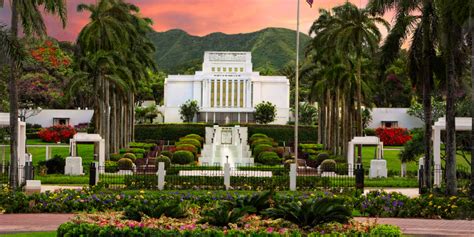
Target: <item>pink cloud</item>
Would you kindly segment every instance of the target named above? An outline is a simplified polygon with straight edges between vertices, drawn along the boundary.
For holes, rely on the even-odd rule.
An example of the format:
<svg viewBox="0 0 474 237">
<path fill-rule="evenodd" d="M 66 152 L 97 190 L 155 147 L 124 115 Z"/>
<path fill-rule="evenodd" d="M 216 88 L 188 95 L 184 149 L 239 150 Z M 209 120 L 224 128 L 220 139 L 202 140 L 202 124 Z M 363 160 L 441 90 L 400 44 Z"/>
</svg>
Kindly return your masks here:
<svg viewBox="0 0 474 237">
<path fill-rule="evenodd" d="M 177 28 L 182 29 L 193 35 L 206 35 L 213 32 L 221 32 L 230 34 L 252 32 L 268 27 L 280 27 L 296 29 L 296 0 L 290 0 L 196 0 L 130 0 L 129 2 L 136 4 L 141 10 L 143 16 L 151 18 L 154 22 L 153 28 L 158 31 L 164 31 Z M 74 41 L 82 27 L 87 24 L 89 15 L 87 12 L 79 13 L 75 10 L 79 3 L 92 3 L 96 0 L 82 0 L 78 1 L 68 0 L 68 25 L 64 30 L 59 21 L 51 16 L 46 16 L 46 23 L 48 27 L 48 33 L 53 37 L 63 40 Z M 347 0 L 315 0 L 311 9 L 305 0 L 300 0 L 301 4 L 301 31 L 306 33 L 312 23 L 317 17 L 319 8 L 330 8 L 343 3 Z M 9 6 L 4 9 L 0 9 L 0 22 L 6 23 L 10 21 Z M 368 0 L 350 0 L 355 4 L 361 7 L 366 5 Z"/>
</svg>

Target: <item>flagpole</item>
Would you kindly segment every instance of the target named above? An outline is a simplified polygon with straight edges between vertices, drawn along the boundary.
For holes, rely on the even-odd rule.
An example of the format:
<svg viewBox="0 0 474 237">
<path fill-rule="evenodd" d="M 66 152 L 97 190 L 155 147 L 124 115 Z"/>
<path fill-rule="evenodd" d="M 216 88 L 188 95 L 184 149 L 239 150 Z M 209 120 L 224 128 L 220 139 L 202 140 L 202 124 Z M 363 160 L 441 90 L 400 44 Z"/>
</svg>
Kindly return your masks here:
<svg viewBox="0 0 474 237">
<path fill-rule="evenodd" d="M 300 23 L 300 0 L 297 0 L 297 25 L 296 46 L 296 59 L 295 80 L 295 117 L 294 146 L 295 162 L 298 167 L 298 136 L 299 114 L 299 45 L 300 31 L 299 27 Z"/>
</svg>

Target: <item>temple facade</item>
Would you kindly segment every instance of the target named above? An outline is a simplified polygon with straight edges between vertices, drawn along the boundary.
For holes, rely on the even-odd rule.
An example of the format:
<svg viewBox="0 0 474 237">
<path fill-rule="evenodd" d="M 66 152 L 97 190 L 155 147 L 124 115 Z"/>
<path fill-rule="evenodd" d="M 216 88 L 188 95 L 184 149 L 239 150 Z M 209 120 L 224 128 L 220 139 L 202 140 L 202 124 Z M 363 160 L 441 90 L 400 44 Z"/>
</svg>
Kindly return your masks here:
<svg viewBox="0 0 474 237">
<path fill-rule="evenodd" d="M 257 72 L 253 71 L 252 61 L 250 52 L 222 52 L 210 51 L 204 53 L 204 58 L 202 67 L 202 71 L 196 71 L 194 75 L 170 75 L 165 79 L 164 94 L 164 116 L 165 122 L 181 122 L 179 110 L 181 105 L 185 103 L 189 100 L 194 100 L 198 103 L 200 110 L 194 120 L 197 122 L 202 122 L 222 124 L 239 122 L 242 123 L 255 123 L 254 113 L 256 105 L 264 101 L 268 101 L 276 105 L 277 109 L 276 119 L 273 124 L 286 124 L 289 119 L 290 113 L 289 99 L 290 87 L 289 80 L 283 76 L 262 76 Z"/>
</svg>

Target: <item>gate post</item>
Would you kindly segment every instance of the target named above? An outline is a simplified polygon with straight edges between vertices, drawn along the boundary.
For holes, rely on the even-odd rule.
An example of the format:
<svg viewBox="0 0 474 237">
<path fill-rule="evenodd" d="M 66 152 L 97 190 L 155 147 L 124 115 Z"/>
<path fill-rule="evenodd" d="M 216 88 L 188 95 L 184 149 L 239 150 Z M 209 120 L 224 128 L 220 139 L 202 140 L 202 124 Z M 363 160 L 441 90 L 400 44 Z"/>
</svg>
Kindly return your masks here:
<svg viewBox="0 0 474 237">
<path fill-rule="evenodd" d="M 227 191 L 228 190 L 230 189 L 230 165 L 229 163 L 225 163 L 224 166 L 224 185 Z"/>
<path fill-rule="evenodd" d="M 90 166 L 90 170 L 89 175 L 90 173 L 89 181 L 89 185 L 91 186 L 96 186 L 99 180 L 99 171 L 98 162 L 92 162 Z"/>
<path fill-rule="evenodd" d="M 364 171 L 362 163 L 358 163 L 356 164 L 355 177 L 356 185 L 356 189 L 360 189 L 363 193 L 364 187 Z"/>
<path fill-rule="evenodd" d="M 163 190 L 164 189 L 165 181 L 166 170 L 165 169 L 165 163 L 163 162 L 159 162 L 158 165 L 157 177 L 158 179 L 157 185 L 159 190 Z"/>
<path fill-rule="evenodd" d="M 419 190 L 419 194 L 423 194 L 425 193 L 424 184 L 424 165 L 420 165 L 420 167 L 418 173 L 418 182 Z"/>
<path fill-rule="evenodd" d="M 289 175 L 290 181 L 289 186 L 290 184 L 290 191 L 296 191 L 296 175 L 297 177 L 296 165 L 295 163 L 291 163 L 290 166 L 290 170 Z"/>
</svg>

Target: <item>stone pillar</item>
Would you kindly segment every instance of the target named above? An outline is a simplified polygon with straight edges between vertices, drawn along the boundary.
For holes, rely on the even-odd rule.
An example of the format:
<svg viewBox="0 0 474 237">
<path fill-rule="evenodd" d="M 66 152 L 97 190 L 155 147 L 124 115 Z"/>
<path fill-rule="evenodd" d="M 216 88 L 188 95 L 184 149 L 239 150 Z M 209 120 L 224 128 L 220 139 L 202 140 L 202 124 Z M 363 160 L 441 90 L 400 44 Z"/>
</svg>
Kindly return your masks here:
<svg viewBox="0 0 474 237">
<path fill-rule="evenodd" d="M 226 107 L 229 107 L 229 81 L 227 78 L 225 81 L 226 88 L 225 93 L 225 103 L 224 103 Z"/>
<path fill-rule="evenodd" d="M 244 82 L 243 85 L 243 105 L 242 107 L 246 108 L 247 106 L 247 82 L 246 80 L 242 81 Z"/>
<path fill-rule="evenodd" d="M 217 81 L 219 80 L 215 79 L 214 80 L 214 88 L 213 92 L 214 98 L 213 97 L 214 102 L 214 106 L 212 107 L 217 107 Z M 214 123 L 215 121 L 215 115 L 214 117 Z"/>
<path fill-rule="evenodd" d="M 230 165 L 229 163 L 225 163 L 224 168 L 224 185 L 227 191 L 228 190 L 230 189 Z"/>
<path fill-rule="evenodd" d="M 348 149 L 347 159 L 348 167 L 348 175 L 352 177 L 353 176 L 354 176 L 353 170 L 354 172 L 354 144 L 351 142 L 349 142 L 348 145 L 349 146 Z"/>
<path fill-rule="evenodd" d="M 296 168 L 297 168 L 295 163 L 291 163 L 290 166 L 289 179 L 290 177 L 290 191 L 296 191 L 296 184 L 297 172 Z"/>
<path fill-rule="evenodd" d="M 433 131 L 433 138 L 434 140 L 433 145 L 434 165 L 434 186 L 436 187 L 440 187 L 442 178 L 441 164 L 440 153 L 441 133 L 441 132 L 440 128 L 435 127 Z M 429 167 L 424 167 L 429 169 L 431 168 Z"/>
<path fill-rule="evenodd" d="M 223 81 L 222 77 L 219 81 L 220 85 L 219 92 L 219 107 L 224 107 L 223 104 Z"/>
<path fill-rule="evenodd" d="M 234 105 L 235 97 L 235 81 L 233 77 L 231 83 L 232 83 L 231 90 L 231 101 L 230 106 L 232 107 L 236 106 Z"/>
<path fill-rule="evenodd" d="M 240 91 L 241 93 L 240 86 L 240 80 L 241 82 L 240 78 L 238 81 L 237 79 L 237 102 L 236 107 L 241 107 L 240 104 L 240 100 L 241 96 Z M 239 118 L 239 123 L 240 121 L 240 116 Z"/>
<path fill-rule="evenodd" d="M 159 162 L 158 167 L 157 175 L 158 181 L 158 188 L 159 190 L 163 190 L 164 189 L 165 181 L 166 170 L 165 169 L 165 163 L 163 162 Z"/>
</svg>

